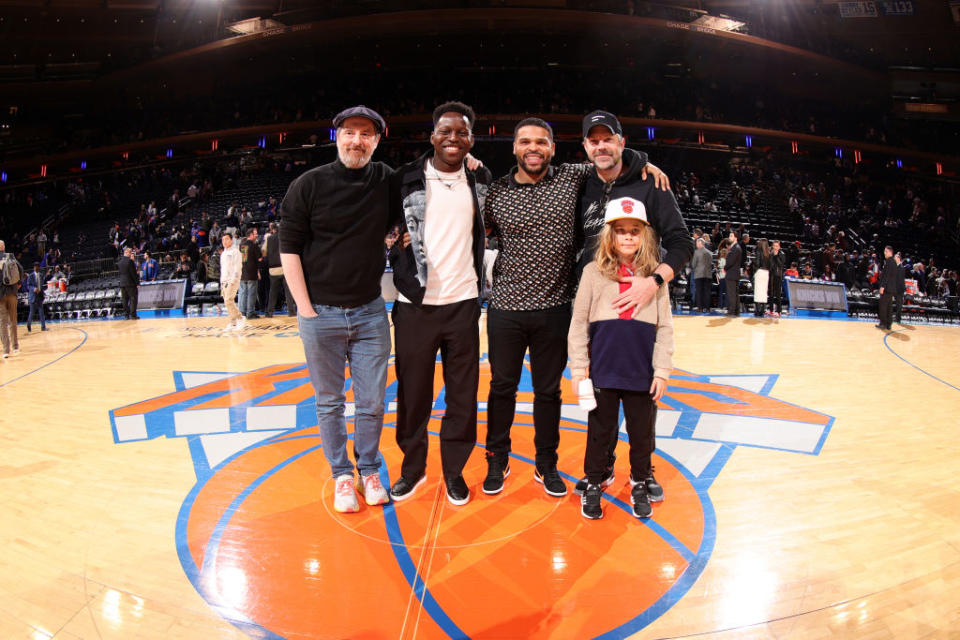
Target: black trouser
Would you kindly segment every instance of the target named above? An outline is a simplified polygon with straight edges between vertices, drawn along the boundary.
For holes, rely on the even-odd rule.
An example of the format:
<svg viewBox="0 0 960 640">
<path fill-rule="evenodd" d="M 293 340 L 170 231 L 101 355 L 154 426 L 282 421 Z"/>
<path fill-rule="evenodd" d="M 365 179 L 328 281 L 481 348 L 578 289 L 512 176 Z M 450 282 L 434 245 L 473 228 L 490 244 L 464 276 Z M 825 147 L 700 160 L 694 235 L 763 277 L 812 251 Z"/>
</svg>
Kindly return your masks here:
<svg viewBox="0 0 960 640">
<path fill-rule="evenodd" d="M 696 298 L 694 306 L 703 310 L 709 310 L 711 306 L 711 282 L 709 277 L 705 278 L 695 278 L 695 296 Z"/>
<path fill-rule="evenodd" d="M 879 300 L 878 319 L 881 326 L 888 329 L 891 328 L 892 320 L 892 310 L 891 306 L 894 295 L 888 291 L 881 295 Z"/>
<path fill-rule="evenodd" d="M 515 414 L 517 390 L 523 369 L 525 352 L 530 351 L 530 369 L 534 393 L 533 412 L 535 431 L 536 464 L 542 468 L 555 467 L 558 459 L 559 427 L 561 404 L 560 384 L 567 361 L 567 338 L 571 316 L 570 304 L 552 308 L 532 311 L 509 311 L 490 308 L 487 315 L 489 354 L 492 376 L 487 406 L 488 426 L 486 445 L 488 453 L 505 458 L 511 450 L 510 431 Z"/>
<path fill-rule="evenodd" d="M 284 277 L 281 275 L 269 275 L 269 301 L 264 313 L 268 315 L 272 315 L 276 309 L 279 301 L 280 293 L 284 285 Z"/>
<path fill-rule="evenodd" d="M 739 315 L 740 311 L 739 290 L 739 278 L 734 279 L 726 278 L 725 281 L 728 300 L 728 315 Z"/>
<path fill-rule="evenodd" d="M 631 474 L 634 479 L 646 478 L 651 472 L 651 458 L 655 448 L 655 428 L 657 407 L 648 391 L 634 391 L 604 388 L 595 388 L 597 407 L 588 414 L 588 430 L 584 466 L 585 474 L 590 484 L 600 484 L 606 475 L 618 437 L 619 409 L 622 401 L 630 447 L 629 453 Z"/>
<path fill-rule="evenodd" d="M 421 476 L 426 470 L 428 446 L 428 426 L 433 408 L 436 353 L 440 353 L 443 365 L 445 410 L 440 427 L 441 466 L 445 478 L 455 478 L 460 475 L 476 444 L 477 432 L 477 394 L 479 379 L 479 333 L 478 322 L 480 309 L 476 298 L 452 304 L 436 306 L 395 302 L 392 313 L 395 332 L 395 367 L 397 378 L 397 442 L 404 455 L 401 470 L 402 477 L 413 480 Z"/>
<path fill-rule="evenodd" d="M 902 314 L 904 299 L 904 294 L 899 293 L 894 295 L 894 306 L 893 317 L 895 317 L 898 324 L 902 324 Z"/>
<path fill-rule="evenodd" d="M 125 286 L 121 287 L 122 303 L 125 316 L 129 319 L 137 316 L 138 296 L 138 286 Z"/>
<path fill-rule="evenodd" d="M 777 313 L 782 313 L 782 276 L 778 276 L 771 274 L 769 279 L 768 292 L 768 296 L 769 308 Z"/>
<path fill-rule="evenodd" d="M 45 329 L 45 316 L 43 302 L 43 298 L 37 296 L 30 302 L 27 323 L 27 328 L 30 329 L 34 317 L 38 317 L 41 325 L 41 329 Z"/>
</svg>

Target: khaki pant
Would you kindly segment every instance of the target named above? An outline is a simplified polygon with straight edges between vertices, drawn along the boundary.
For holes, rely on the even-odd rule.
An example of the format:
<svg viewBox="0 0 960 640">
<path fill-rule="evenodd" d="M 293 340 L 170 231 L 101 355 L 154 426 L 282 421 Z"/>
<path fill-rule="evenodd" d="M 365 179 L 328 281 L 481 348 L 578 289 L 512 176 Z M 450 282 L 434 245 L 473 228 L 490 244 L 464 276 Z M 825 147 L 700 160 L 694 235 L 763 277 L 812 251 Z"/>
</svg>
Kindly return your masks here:
<svg viewBox="0 0 960 640">
<path fill-rule="evenodd" d="M 2 352 L 8 354 L 13 350 L 19 349 L 17 319 L 17 297 L 14 292 L 0 299 L 0 342 L 2 342 Z"/>
<path fill-rule="evenodd" d="M 221 290 L 225 306 L 228 312 L 230 322 L 237 321 L 242 317 L 235 300 L 239 286 L 239 282 L 233 282 L 231 283 L 221 283 Z"/>
</svg>

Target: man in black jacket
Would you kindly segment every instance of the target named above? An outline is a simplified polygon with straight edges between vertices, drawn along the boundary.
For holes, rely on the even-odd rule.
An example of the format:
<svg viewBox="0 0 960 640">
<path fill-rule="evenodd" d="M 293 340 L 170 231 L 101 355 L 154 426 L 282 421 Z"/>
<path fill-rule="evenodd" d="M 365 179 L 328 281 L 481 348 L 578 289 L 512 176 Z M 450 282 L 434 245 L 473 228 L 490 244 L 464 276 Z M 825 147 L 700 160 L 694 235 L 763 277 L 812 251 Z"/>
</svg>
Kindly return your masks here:
<svg viewBox="0 0 960 640">
<path fill-rule="evenodd" d="M 896 292 L 897 288 L 897 265 L 893 257 L 893 249 L 889 246 L 884 247 L 884 264 L 879 279 L 879 290 L 880 294 L 878 320 L 877 328 L 888 331 L 891 330 L 892 318 L 892 314 L 891 303 Z"/>
<path fill-rule="evenodd" d="M 133 259 L 134 252 L 132 248 L 127 248 L 118 262 L 119 276 L 119 286 L 121 290 L 123 308 L 126 319 L 139 319 L 137 314 L 139 275 L 136 265 Z"/>
<path fill-rule="evenodd" d="M 455 505 L 467 504 L 471 495 L 461 473 L 476 444 L 479 371 L 479 298 L 484 252 L 483 204 L 492 178 L 485 166 L 476 171 L 468 171 L 464 161 L 474 142 L 472 131 L 475 115 L 471 107 L 456 101 L 437 106 L 433 114 L 432 150 L 399 169 L 394 178 L 396 192 L 390 205 L 404 216 L 404 240 L 393 247 L 391 252 L 394 280 L 399 293 L 393 312 L 396 346 L 397 400 L 397 442 L 404 454 L 400 476 L 389 491 L 394 500 L 407 499 L 426 478 L 429 424 L 434 402 L 434 377 L 437 352 L 442 357 L 446 405 L 439 432 L 441 463 L 448 500 Z"/>
<path fill-rule="evenodd" d="M 772 244 L 772 249 L 770 259 L 770 269 L 769 276 L 768 295 L 771 311 L 775 317 L 779 317 L 782 312 L 782 296 L 783 278 L 785 270 L 785 255 L 781 248 L 781 244 L 779 240 L 774 240 Z"/>
</svg>

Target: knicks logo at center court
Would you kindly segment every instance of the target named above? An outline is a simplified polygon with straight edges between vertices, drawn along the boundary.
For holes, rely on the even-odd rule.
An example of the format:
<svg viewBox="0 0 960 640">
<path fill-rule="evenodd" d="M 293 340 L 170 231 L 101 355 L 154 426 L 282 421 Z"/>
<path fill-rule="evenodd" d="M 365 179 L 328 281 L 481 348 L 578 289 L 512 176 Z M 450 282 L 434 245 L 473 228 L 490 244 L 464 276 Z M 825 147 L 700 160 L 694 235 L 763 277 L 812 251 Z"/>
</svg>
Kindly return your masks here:
<svg viewBox="0 0 960 640">
<path fill-rule="evenodd" d="M 412 499 L 383 507 L 364 507 L 358 514 L 332 512 L 332 485 L 316 423 L 312 391 L 304 364 L 276 365 L 245 373 L 176 372 L 176 392 L 110 412 L 116 443 L 162 437 L 186 439 L 198 479 L 181 507 L 176 534 L 179 560 L 196 589 L 220 614 L 255 638 L 622 638 L 643 628 L 674 605 L 696 581 L 709 559 L 717 532 L 708 488 L 738 445 L 817 455 L 828 433 L 833 418 L 768 397 L 777 376 L 704 376 L 675 370 L 658 415 L 655 469 L 666 495 L 648 521 L 631 516 L 626 436 L 621 433 L 615 483 L 607 489 L 604 519 L 590 522 L 580 516 L 578 497 L 550 498 L 533 479 L 532 387 L 525 371 L 512 438 L 511 474 L 501 495 L 487 496 L 479 490 L 487 468 L 479 445 L 463 473 L 473 494 L 470 504 L 454 508 L 446 501 L 440 475 L 437 429 L 445 408 L 439 363 L 427 482 Z M 587 420 L 573 396 L 564 396 L 559 468 L 571 486 L 582 473 Z M 401 457 L 394 440 L 396 381 L 391 367 L 388 383 L 381 477 L 385 485 L 398 475 Z M 481 401 L 479 442 L 484 442 L 485 406 Z M 483 366 L 480 397 L 485 396 L 489 373 Z M 348 431 L 353 400 L 348 378 L 347 399 Z"/>
</svg>

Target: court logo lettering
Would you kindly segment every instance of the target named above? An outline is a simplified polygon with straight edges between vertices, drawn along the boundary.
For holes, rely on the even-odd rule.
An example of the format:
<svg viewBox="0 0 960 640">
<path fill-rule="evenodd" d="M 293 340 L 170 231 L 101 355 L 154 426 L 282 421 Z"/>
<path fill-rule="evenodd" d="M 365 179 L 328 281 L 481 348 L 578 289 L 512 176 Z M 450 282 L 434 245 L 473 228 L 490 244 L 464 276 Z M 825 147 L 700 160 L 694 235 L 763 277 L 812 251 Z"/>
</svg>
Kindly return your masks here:
<svg viewBox="0 0 960 640">
<path fill-rule="evenodd" d="M 304 363 L 274 365 L 248 372 L 174 372 L 174 392 L 110 411 L 114 441 L 119 444 L 161 438 L 184 438 L 198 479 L 181 507 L 175 532 L 179 560 L 196 590 L 226 619 L 255 638 L 307 637 L 321 631 L 331 637 L 547 637 L 561 629 L 575 637 L 624 638 L 649 625 L 683 597 L 706 567 L 718 532 L 709 488 L 737 447 L 765 448 L 817 456 L 830 432 L 833 417 L 770 397 L 777 375 L 700 375 L 675 369 L 657 416 L 656 474 L 667 496 L 644 522 L 631 517 L 626 435 L 621 433 L 616 482 L 607 490 L 604 520 L 584 523 L 575 497 L 548 499 L 532 480 L 533 458 L 532 384 L 525 370 L 513 430 L 512 474 L 502 495 L 485 497 L 478 489 L 486 470 L 480 446 L 464 471 L 474 497 L 465 507 L 451 508 L 441 496 L 437 430 L 444 411 L 443 390 L 439 389 L 433 410 L 429 483 L 412 500 L 347 515 L 332 512 L 332 484 L 317 428 L 313 392 Z M 571 485 L 581 475 L 587 418 L 572 395 L 563 397 L 559 469 Z M 385 484 L 399 471 L 400 456 L 391 431 L 395 421 L 396 380 L 392 366 L 389 370 L 381 478 Z M 360 620 L 331 593 L 338 589 L 349 600 L 376 596 L 378 615 Z M 354 406 L 348 372 L 346 396 L 348 431 Z M 481 393 L 485 396 L 489 369 L 481 366 Z M 483 396 L 480 403 L 481 443 L 486 416 Z M 610 589 L 631 596 L 611 598 Z"/>
</svg>

